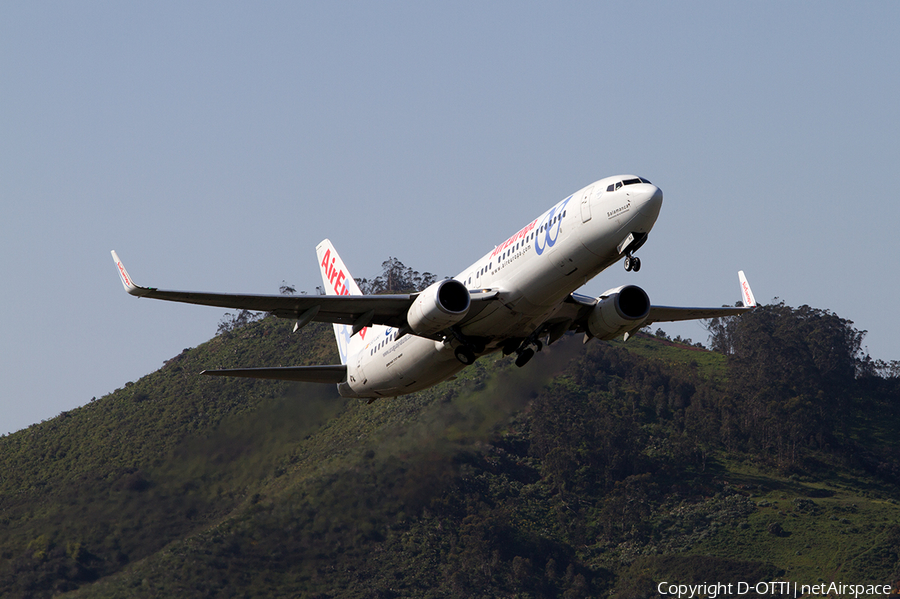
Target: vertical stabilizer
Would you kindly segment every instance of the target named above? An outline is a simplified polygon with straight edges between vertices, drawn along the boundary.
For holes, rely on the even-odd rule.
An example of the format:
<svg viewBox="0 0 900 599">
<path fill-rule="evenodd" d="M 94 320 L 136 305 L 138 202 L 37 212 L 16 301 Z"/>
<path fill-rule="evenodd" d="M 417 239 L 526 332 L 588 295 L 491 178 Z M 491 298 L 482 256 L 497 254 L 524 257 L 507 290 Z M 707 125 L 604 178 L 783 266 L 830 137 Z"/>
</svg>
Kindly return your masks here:
<svg viewBox="0 0 900 599">
<path fill-rule="evenodd" d="M 330 240 L 325 239 L 317 246 L 316 250 L 326 295 L 362 295 L 358 286 L 334 248 Z M 342 364 L 347 364 L 349 356 L 353 355 L 363 346 L 366 330 L 364 329 L 357 335 L 352 335 L 352 326 L 348 325 L 334 324 L 333 326 Z"/>
</svg>

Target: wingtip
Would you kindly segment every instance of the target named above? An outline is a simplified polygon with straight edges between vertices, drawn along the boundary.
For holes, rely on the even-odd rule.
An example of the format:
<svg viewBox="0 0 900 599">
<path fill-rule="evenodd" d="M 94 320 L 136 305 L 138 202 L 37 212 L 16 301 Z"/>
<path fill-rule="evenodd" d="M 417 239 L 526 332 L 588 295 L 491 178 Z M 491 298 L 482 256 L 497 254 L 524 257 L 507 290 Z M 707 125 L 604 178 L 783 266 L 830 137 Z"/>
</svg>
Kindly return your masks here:
<svg viewBox="0 0 900 599">
<path fill-rule="evenodd" d="M 757 306 L 755 298 L 743 270 L 739 270 L 739 278 L 743 302 L 745 307 L 752 308 Z"/>
<path fill-rule="evenodd" d="M 126 291 L 131 295 L 140 296 L 145 295 L 148 290 L 135 284 L 126 270 L 115 250 L 111 250 L 111 254 L 117 268 L 121 282 Z"/>
</svg>

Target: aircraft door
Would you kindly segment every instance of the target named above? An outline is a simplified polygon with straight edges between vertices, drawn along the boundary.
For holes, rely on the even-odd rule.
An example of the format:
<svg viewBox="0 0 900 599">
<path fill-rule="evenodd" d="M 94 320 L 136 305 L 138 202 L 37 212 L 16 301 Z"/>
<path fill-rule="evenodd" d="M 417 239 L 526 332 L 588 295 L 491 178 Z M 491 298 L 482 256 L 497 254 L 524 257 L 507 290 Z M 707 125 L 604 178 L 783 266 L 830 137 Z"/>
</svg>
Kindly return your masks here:
<svg viewBox="0 0 900 599">
<path fill-rule="evenodd" d="M 593 192 L 594 187 L 592 186 L 584 191 L 581 197 L 581 210 L 582 222 L 585 223 L 591 220 L 592 217 L 591 212 L 590 202 Z"/>
</svg>

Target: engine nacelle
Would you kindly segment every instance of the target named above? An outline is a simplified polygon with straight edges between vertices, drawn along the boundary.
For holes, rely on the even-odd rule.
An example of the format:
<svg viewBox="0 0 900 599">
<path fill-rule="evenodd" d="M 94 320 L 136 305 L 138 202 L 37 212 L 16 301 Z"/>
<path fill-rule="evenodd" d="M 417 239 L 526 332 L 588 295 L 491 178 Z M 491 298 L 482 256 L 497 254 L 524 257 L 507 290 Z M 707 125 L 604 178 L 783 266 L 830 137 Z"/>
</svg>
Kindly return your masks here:
<svg viewBox="0 0 900 599">
<path fill-rule="evenodd" d="M 470 298 L 468 289 L 460 282 L 454 279 L 445 279 L 431 285 L 419 294 L 407 312 L 407 322 L 410 328 L 414 333 L 425 336 L 433 335 L 459 322 L 466 314 L 470 306 Z"/>
<path fill-rule="evenodd" d="M 650 313 L 650 300 L 645 291 L 639 287 L 632 285 L 627 285 L 618 288 L 612 289 L 601 295 L 588 318 L 588 329 L 591 335 L 600 339 L 609 340 L 639 327 Z"/>
</svg>

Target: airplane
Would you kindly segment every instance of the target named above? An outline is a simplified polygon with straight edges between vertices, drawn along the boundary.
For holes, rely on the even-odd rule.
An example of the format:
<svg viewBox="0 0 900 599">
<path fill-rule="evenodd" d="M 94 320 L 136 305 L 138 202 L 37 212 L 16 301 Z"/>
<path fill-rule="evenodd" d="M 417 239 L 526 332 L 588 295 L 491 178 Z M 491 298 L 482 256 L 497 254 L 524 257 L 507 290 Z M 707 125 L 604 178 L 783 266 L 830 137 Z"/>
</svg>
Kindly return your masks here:
<svg viewBox="0 0 900 599">
<path fill-rule="evenodd" d="M 628 284 L 608 290 L 596 298 L 575 293 L 579 287 L 621 259 L 626 271 L 639 272 L 642 263 L 634 253 L 645 244 L 660 212 L 664 193 L 647 179 L 629 174 L 603 178 L 566 197 L 538 216 L 456 276 L 436 282 L 417 294 L 364 295 L 328 238 L 315 248 L 326 294 L 322 295 L 244 295 L 174 291 L 138 286 L 128 274 L 115 251 L 111 252 L 125 290 L 133 296 L 219 307 L 269 312 L 281 318 L 296 319 L 295 330 L 312 322 L 332 323 L 342 364 L 327 365 L 205 370 L 201 374 L 336 384 L 342 397 L 370 399 L 401 396 L 422 390 L 450 378 L 482 356 L 500 351 L 505 355 L 516 354 L 515 364 L 521 368 L 541 349 L 571 332 L 584 334 L 584 343 L 593 338 L 605 340 L 629 336 L 651 323 L 703 319 L 742 314 L 757 305 L 743 271 L 738 271 L 743 306 L 708 308 L 653 306 L 645 290 Z"/>
</svg>

